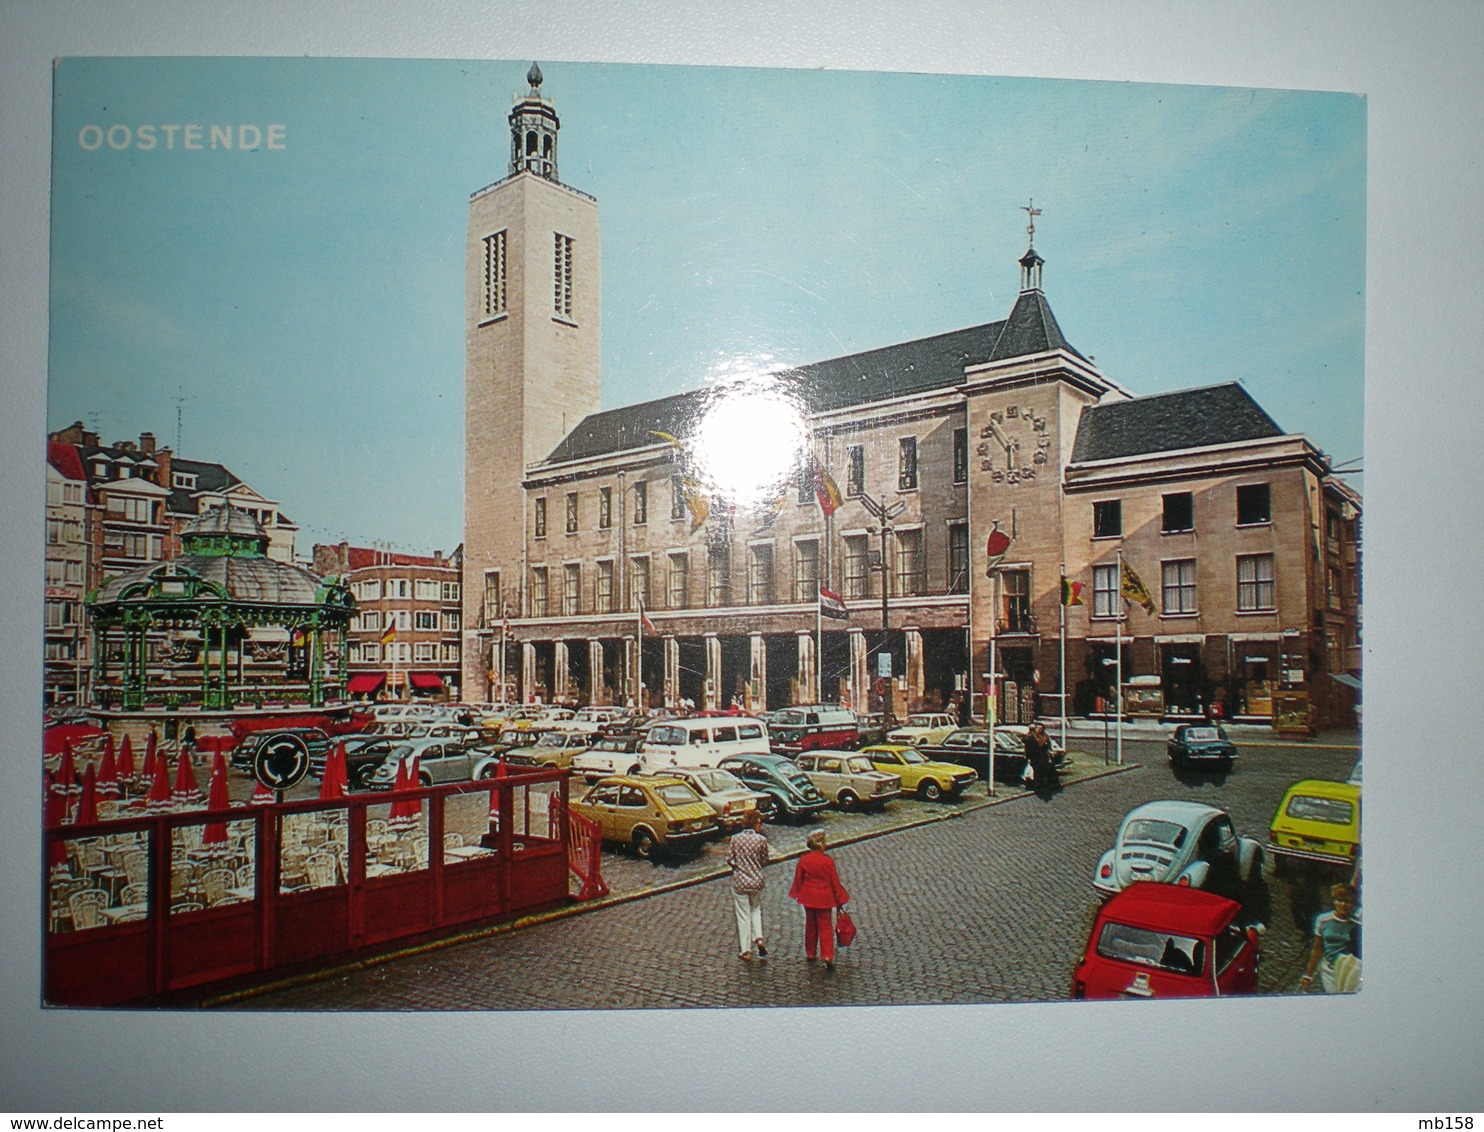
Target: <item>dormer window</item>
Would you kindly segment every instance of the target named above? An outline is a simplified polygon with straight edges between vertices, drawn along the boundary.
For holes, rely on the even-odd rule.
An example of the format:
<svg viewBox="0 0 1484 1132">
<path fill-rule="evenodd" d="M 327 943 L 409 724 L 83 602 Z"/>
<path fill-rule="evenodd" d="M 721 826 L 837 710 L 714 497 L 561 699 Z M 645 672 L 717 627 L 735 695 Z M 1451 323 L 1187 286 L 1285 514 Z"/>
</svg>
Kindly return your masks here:
<svg viewBox="0 0 1484 1132">
<path fill-rule="evenodd" d="M 192 490 L 196 488 L 197 478 L 195 474 L 179 472 L 172 472 L 172 487 L 177 489 Z"/>
</svg>

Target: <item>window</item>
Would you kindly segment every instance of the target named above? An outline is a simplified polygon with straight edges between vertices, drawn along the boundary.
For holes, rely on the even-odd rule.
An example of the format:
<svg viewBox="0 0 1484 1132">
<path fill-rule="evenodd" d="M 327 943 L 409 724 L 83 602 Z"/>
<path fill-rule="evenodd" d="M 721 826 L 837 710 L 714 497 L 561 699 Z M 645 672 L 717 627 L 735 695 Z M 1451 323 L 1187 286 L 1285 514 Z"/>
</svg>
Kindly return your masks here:
<svg viewBox="0 0 1484 1132">
<path fill-rule="evenodd" d="M 352 587 L 353 596 L 359 601 L 376 600 L 381 599 L 382 591 L 380 580 L 370 580 L 355 583 Z"/>
<path fill-rule="evenodd" d="M 152 506 L 150 500 L 126 497 L 112 496 L 107 500 L 106 509 L 111 518 L 120 518 L 127 522 L 151 523 Z"/>
<path fill-rule="evenodd" d="M 444 611 L 442 614 L 442 627 L 445 632 L 453 632 L 458 631 L 461 627 L 461 615 L 459 611 Z"/>
<path fill-rule="evenodd" d="M 1274 562 L 1272 554 L 1237 556 L 1237 607 L 1239 612 L 1270 611 L 1275 609 Z"/>
<path fill-rule="evenodd" d="M 64 502 L 70 504 L 79 504 L 83 502 L 83 485 L 72 482 L 68 482 L 63 485 L 63 494 Z M 192 479 L 194 483 L 194 477 Z"/>
<path fill-rule="evenodd" d="M 634 516 L 633 521 L 635 525 L 642 525 L 647 523 L 647 481 L 639 481 L 634 484 Z"/>
<path fill-rule="evenodd" d="M 649 608 L 651 604 L 650 582 L 651 578 L 651 563 L 648 555 L 635 557 L 630 560 L 630 599 L 633 608 Z"/>
<path fill-rule="evenodd" d="M 595 611 L 599 613 L 611 613 L 614 609 L 614 564 L 612 560 L 601 560 L 597 562 L 597 573 L 595 593 Z"/>
<path fill-rule="evenodd" d="M 172 471 L 171 484 L 172 488 L 187 490 L 193 490 L 196 486 L 198 477 L 194 474 L 176 471 Z"/>
<path fill-rule="evenodd" d="M 458 582 L 443 582 L 441 585 L 441 597 L 444 602 L 461 602 L 461 584 Z"/>
<path fill-rule="evenodd" d="M 400 631 L 408 631 L 411 627 L 411 614 L 407 611 L 386 611 L 386 622 L 389 628 L 393 626 Z"/>
<path fill-rule="evenodd" d="M 845 556 L 844 560 L 845 580 L 845 596 L 853 598 L 869 597 L 870 591 L 870 558 L 865 535 L 844 536 Z"/>
<path fill-rule="evenodd" d="M 380 644 L 367 642 L 360 645 L 360 658 L 363 662 L 370 663 L 376 663 L 380 661 L 381 657 Z"/>
<path fill-rule="evenodd" d="M 600 529 L 609 529 L 612 524 L 612 488 L 607 486 L 599 488 L 599 510 L 598 525 Z"/>
<path fill-rule="evenodd" d="M 1327 567 L 1327 608 L 1338 612 L 1341 608 L 1341 571 L 1335 567 Z"/>
<path fill-rule="evenodd" d="M 438 658 L 438 645 L 434 642 L 418 642 L 413 644 L 413 660 L 419 662 L 435 662 Z"/>
<path fill-rule="evenodd" d="M 689 555 L 682 553 L 669 555 L 668 596 L 668 604 L 670 608 L 685 608 L 689 606 Z"/>
<path fill-rule="evenodd" d="M 1009 633 L 1028 633 L 1034 631 L 1031 614 L 1030 571 L 1022 568 L 1001 571 L 1002 630 Z"/>
<path fill-rule="evenodd" d="M 1193 507 L 1193 494 L 1188 492 L 1163 495 L 1162 529 L 1163 533 L 1186 532 L 1194 530 Z"/>
<path fill-rule="evenodd" d="M 378 632 L 381 627 L 381 614 L 376 611 L 369 611 L 360 614 L 356 617 L 353 627 L 356 631 L 369 632 Z"/>
<path fill-rule="evenodd" d="M 1236 490 L 1237 525 L 1249 525 L 1262 524 L 1271 522 L 1271 493 L 1269 483 L 1238 486 Z"/>
<path fill-rule="evenodd" d="M 485 572 L 484 579 L 483 618 L 485 626 L 491 626 L 501 619 L 504 613 L 501 589 L 501 573 L 495 570 Z"/>
<path fill-rule="evenodd" d="M 438 601 L 440 596 L 440 586 L 438 580 L 416 579 L 414 583 L 414 594 L 416 599 L 421 600 Z"/>
<path fill-rule="evenodd" d="M 861 495 L 864 490 L 864 448 L 860 446 L 849 446 L 847 450 L 847 481 L 846 494 L 853 496 Z"/>
<path fill-rule="evenodd" d="M 572 239 L 557 232 L 554 236 L 554 315 L 569 320 L 572 316 Z"/>
<path fill-rule="evenodd" d="M 531 608 L 531 615 L 535 617 L 543 617 L 547 615 L 548 609 L 548 571 L 546 567 L 533 567 L 532 571 L 530 600 Z"/>
<path fill-rule="evenodd" d="M 547 515 L 546 500 L 543 496 L 534 500 L 534 538 L 545 538 L 547 531 Z"/>
<path fill-rule="evenodd" d="M 1094 525 L 1093 538 L 1116 537 L 1122 535 L 1121 499 L 1094 503 Z"/>
<path fill-rule="evenodd" d="M 901 594 L 916 594 L 922 592 L 924 585 L 922 549 L 922 530 L 901 530 L 897 534 L 897 592 Z"/>
<path fill-rule="evenodd" d="M 441 646 L 442 662 L 456 664 L 460 662 L 460 647 L 457 643 L 444 641 Z"/>
<path fill-rule="evenodd" d="M 899 439 L 899 490 L 915 490 L 918 485 L 918 462 L 917 441 L 915 437 L 904 437 Z"/>
<path fill-rule="evenodd" d="M 53 545 L 60 545 L 63 541 L 63 523 L 59 520 L 47 520 L 47 543 Z"/>
<path fill-rule="evenodd" d="M 968 430 L 964 428 L 954 429 L 953 438 L 953 483 L 958 484 L 966 483 L 968 478 Z"/>
<path fill-rule="evenodd" d="M 50 601 L 45 604 L 45 627 L 51 629 L 72 626 L 76 620 L 76 602 L 60 602 Z"/>
<path fill-rule="evenodd" d="M 562 611 L 564 615 L 570 616 L 578 614 L 580 610 L 581 564 L 569 563 L 564 566 L 564 586 L 562 602 Z"/>
<path fill-rule="evenodd" d="M 749 547 L 749 569 L 748 573 L 749 599 L 750 604 L 771 604 L 774 600 L 773 546 L 769 544 L 761 544 Z"/>
<path fill-rule="evenodd" d="M 578 497 L 576 492 L 566 494 L 565 509 L 565 531 L 569 534 L 577 533 L 578 527 Z"/>
<path fill-rule="evenodd" d="M 794 544 L 794 600 L 798 602 L 813 601 L 817 599 L 819 583 L 819 542 L 815 540 L 799 541 Z"/>
<path fill-rule="evenodd" d="M 506 312 L 507 283 L 506 270 L 506 231 L 502 230 L 484 238 L 483 315 L 488 319 Z"/>
<path fill-rule="evenodd" d="M 800 504 L 807 504 L 813 502 L 816 497 L 813 470 L 809 463 L 805 463 L 798 470 L 796 474 L 796 501 Z"/>
<path fill-rule="evenodd" d="M 439 626 L 439 616 L 436 611 L 426 610 L 416 610 L 414 614 L 414 628 L 423 631 L 436 631 Z"/>
<path fill-rule="evenodd" d="M 968 527 L 966 523 L 958 522 L 948 525 L 948 548 L 949 552 L 948 573 L 949 580 L 948 593 L 968 593 L 969 549 Z"/>
<path fill-rule="evenodd" d="M 729 546 L 721 544 L 708 547 L 707 558 L 707 604 L 713 608 L 731 604 L 731 584 L 730 577 L 731 567 Z"/>
<path fill-rule="evenodd" d="M 1094 596 L 1093 617 L 1115 617 L 1120 616 L 1118 576 L 1117 565 L 1096 565 L 1093 570 Z"/>
<path fill-rule="evenodd" d="M 671 480 L 671 518 L 677 520 L 685 518 L 687 511 L 682 479 L 679 475 L 672 475 Z"/>
<path fill-rule="evenodd" d="M 1167 615 L 1180 615 L 1195 614 L 1197 610 L 1196 562 L 1192 559 L 1166 561 L 1162 565 L 1162 612 Z"/>
<path fill-rule="evenodd" d="M 409 599 L 411 590 L 410 581 L 404 578 L 393 578 L 385 580 L 385 594 L 388 599 Z"/>
</svg>

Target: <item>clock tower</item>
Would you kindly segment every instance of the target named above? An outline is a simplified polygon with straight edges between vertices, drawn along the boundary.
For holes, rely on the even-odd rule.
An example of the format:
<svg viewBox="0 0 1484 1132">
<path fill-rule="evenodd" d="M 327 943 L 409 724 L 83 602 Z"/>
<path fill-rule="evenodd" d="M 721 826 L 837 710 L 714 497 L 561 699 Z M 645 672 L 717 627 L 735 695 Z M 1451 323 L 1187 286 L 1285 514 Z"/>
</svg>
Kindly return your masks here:
<svg viewBox="0 0 1484 1132">
<path fill-rule="evenodd" d="M 1022 288 L 986 362 L 965 367 L 966 417 L 970 449 L 969 510 L 980 545 L 971 546 L 971 671 L 977 697 L 985 692 L 984 674 L 990 671 L 990 639 L 994 637 L 995 669 L 1001 679 L 1020 685 L 1032 683 L 1040 645 L 1057 639 L 1060 578 L 1054 564 L 1068 560 L 1064 540 L 1062 472 L 1071 457 L 1082 409 L 1125 393 L 1065 340 L 1042 290 L 1043 259 L 1034 249 L 1034 220 L 1040 210 L 1029 211 L 1031 244 L 1019 262 Z M 1010 536 L 1009 546 L 992 572 L 982 535 L 994 528 Z"/>
<path fill-rule="evenodd" d="M 466 244 L 465 348 L 465 487 L 462 694 L 467 701 L 491 698 L 490 669 L 503 618 L 522 615 L 525 525 L 522 483 L 525 467 L 546 457 L 577 423 L 600 408 L 600 256 L 597 200 L 558 181 L 557 144 L 560 122 L 553 103 L 542 91 L 542 71 L 533 63 L 526 76 L 528 91 L 516 97 L 509 115 L 510 159 L 506 177 L 470 195 Z"/>
</svg>

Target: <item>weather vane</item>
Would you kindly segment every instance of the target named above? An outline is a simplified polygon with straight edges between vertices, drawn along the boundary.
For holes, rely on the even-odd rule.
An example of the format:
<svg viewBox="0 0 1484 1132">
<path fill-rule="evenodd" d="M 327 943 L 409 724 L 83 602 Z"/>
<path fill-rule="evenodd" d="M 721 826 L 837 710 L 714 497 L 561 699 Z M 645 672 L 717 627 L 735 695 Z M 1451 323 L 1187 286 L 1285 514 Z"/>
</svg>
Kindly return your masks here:
<svg viewBox="0 0 1484 1132">
<path fill-rule="evenodd" d="M 1030 244 L 1033 248 L 1035 226 L 1034 219 L 1042 214 L 1042 210 L 1034 207 L 1033 198 L 1028 198 L 1028 205 L 1019 207 L 1028 213 L 1028 226 L 1027 230 Z"/>
</svg>

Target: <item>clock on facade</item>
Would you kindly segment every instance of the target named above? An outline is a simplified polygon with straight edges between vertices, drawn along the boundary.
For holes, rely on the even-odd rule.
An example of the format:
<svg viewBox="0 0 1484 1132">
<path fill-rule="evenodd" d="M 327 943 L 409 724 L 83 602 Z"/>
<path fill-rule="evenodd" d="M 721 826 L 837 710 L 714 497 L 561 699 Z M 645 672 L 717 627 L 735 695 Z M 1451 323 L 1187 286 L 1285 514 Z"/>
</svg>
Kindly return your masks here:
<svg viewBox="0 0 1484 1132">
<path fill-rule="evenodd" d="M 981 461 L 981 470 L 989 473 L 992 482 L 1013 484 L 1034 481 L 1039 467 L 1048 463 L 1050 443 L 1047 417 L 1036 415 L 1032 406 L 1011 405 L 989 413 L 989 421 L 981 428 L 977 454 Z"/>
</svg>

